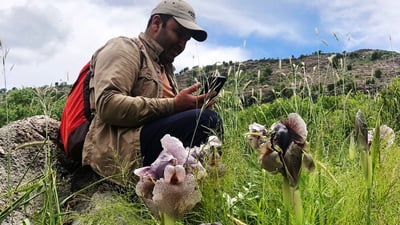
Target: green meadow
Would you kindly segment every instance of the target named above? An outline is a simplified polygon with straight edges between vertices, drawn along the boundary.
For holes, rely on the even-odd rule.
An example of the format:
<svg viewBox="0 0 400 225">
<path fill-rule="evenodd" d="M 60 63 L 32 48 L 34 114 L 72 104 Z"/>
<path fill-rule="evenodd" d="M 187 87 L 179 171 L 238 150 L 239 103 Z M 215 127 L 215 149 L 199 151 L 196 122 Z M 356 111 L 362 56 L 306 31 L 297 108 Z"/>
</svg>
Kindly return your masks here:
<svg viewBox="0 0 400 225">
<path fill-rule="evenodd" d="M 228 75 L 230 81 L 221 93 L 214 108 L 223 119 L 225 132 L 221 158 L 218 163 L 225 165 L 223 173 L 211 172 L 197 184 L 202 194 L 202 201 L 175 224 L 196 224 L 218 222 L 224 225 L 233 225 L 300 224 L 292 205 L 284 203 L 282 190 L 283 180 L 281 174 L 271 174 L 261 169 L 259 158 L 261 154 L 249 145 L 245 135 L 249 130 L 249 125 L 255 122 L 263 125 L 268 128 L 275 122 L 286 118 L 289 113 L 298 113 L 306 122 L 308 133 L 308 150 L 317 164 L 314 172 L 302 171 L 298 187 L 301 200 L 301 224 L 320 225 L 366 224 L 383 225 L 400 223 L 400 150 L 397 137 L 393 145 L 386 146 L 377 137 L 368 152 L 371 168 L 367 173 L 362 165 L 361 151 L 355 140 L 355 126 L 356 114 L 359 109 L 364 113 L 367 126 L 369 130 L 384 124 L 392 128 L 397 135 L 400 127 L 400 79 L 394 79 L 385 88 L 374 94 L 365 94 L 353 89 L 337 94 L 327 94 L 325 90 L 307 86 L 307 74 L 296 74 L 294 69 L 285 82 L 293 83 L 289 97 L 282 96 L 278 90 L 274 101 L 266 103 L 261 102 L 263 92 L 255 87 L 250 97 L 254 100 L 250 106 L 244 105 L 244 88 L 249 85 L 243 81 L 247 73 L 238 67 L 231 69 Z M 20 188 L 0 190 L 0 198 L 11 198 L 17 192 L 23 196 L 0 207 L 0 224 L 14 209 L 21 208 L 33 198 L 32 193 L 43 195 L 43 202 L 36 214 L 28 216 L 18 224 L 160 224 L 165 224 L 151 214 L 140 198 L 135 197 L 135 189 L 128 193 L 111 193 L 112 197 L 103 199 L 95 203 L 96 207 L 85 213 L 72 212 L 65 208 L 63 199 L 59 199 L 58 191 L 53 164 L 48 162 L 40 179 L 36 179 Z M 52 86 L 41 89 L 28 88 L 4 92 L 0 107 L 3 125 L 17 119 L 37 114 L 45 114 L 59 120 L 66 97 Z M 345 90 L 344 84 L 339 83 L 334 88 L 340 90 Z M 338 70 L 339 80 L 342 73 Z M 12 172 L 6 171 L 10 177 Z"/>
</svg>

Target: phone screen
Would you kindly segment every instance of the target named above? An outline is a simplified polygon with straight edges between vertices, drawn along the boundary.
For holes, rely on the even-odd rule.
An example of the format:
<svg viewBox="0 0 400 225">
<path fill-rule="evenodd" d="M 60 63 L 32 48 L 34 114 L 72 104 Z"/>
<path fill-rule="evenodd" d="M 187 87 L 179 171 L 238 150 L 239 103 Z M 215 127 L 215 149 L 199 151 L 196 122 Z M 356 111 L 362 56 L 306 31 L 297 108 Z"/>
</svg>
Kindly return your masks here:
<svg viewBox="0 0 400 225">
<path fill-rule="evenodd" d="M 226 76 L 222 76 L 218 75 L 220 76 L 210 76 L 207 80 L 207 81 L 203 83 L 203 89 L 201 92 L 201 94 L 208 93 L 211 91 L 215 91 L 217 96 L 218 94 L 222 88 L 226 80 Z"/>
</svg>

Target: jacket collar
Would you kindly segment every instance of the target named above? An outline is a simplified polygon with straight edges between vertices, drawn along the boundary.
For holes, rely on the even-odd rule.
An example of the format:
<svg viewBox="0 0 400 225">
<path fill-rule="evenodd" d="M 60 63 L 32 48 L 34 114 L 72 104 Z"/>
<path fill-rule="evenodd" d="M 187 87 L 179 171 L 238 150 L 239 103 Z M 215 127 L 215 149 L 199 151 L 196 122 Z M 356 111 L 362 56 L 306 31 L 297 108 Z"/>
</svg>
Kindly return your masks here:
<svg viewBox="0 0 400 225">
<path fill-rule="evenodd" d="M 139 38 L 140 40 L 144 45 L 149 56 L 150 57 L 156 62 L 161 65 L 162 64 L 163 64 L 166 70 L 167 74 L 173 74 L 175 67 L 174 68 L 173 64 L 166 64 L 161 62 L 160 57 L 161 53 L 164 51 L 163 47 L 143 32 L 142 31 L 139 35 Z"/>
<path fill-rule="evenodd" d="M 161 54 L 164 50 L 162 46 L 160 45 L 155 41 L 149 37 L 149 36 L 142 32 L 142 33 L 139 34 L 139 39 L 141 40 L 145 47 L 148 54 L 155 62 L 160 63 L 160 56 Z"/>
</svg>

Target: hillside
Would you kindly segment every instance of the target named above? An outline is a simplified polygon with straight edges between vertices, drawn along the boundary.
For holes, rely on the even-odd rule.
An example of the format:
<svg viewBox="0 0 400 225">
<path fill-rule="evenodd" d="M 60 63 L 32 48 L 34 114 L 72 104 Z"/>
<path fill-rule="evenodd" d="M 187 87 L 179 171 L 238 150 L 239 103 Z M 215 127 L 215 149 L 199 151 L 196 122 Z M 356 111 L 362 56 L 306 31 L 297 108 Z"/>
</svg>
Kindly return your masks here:
<svg viewBox="0 0 400 225">
<path fill-rule="evenodd" d="M 224 62 L 219 65 L 210 65 L 203 68 L 196 67 L 190 70 L 181 71 L 177 76 L 178 83 L 182 86 L 187 86 L 194 82 L 195 78 L 201 80 L 201 76 L 209 75 L 217 71 L 223 74 L 228 74 L 229 81 L 226 89 L 232 88 L 236 76 L 239 83 L 240 90 L 247 104 L 252 104 L 251 96 L 256 92 L 263 91 L 262 102 L 268 102 L 279 96 L 283 97 L 292 95 L 294 89 L 300 94 L 317 96 L 322 93 L 327 94 L 340 94 L 344 92 L 355 91 L 372 94 L 386 86 L 394 78 L 400 75 L 400 54 L 396 52 L 379 50 L 364 49 L 348 53 L 320 53 L 316 52 L 311 55 L 302 55 L 298 58 L 282 59 L 271 59 L 249 60 L 242 62 Z"/>
<path fill-rule="evenodd" d="M 224 62 L 220 64 L 209 65 L 202 68 L 196 67 L 189 69 L 185 69 L 176 74 L 177 81 L 181 88 L 191 85 L 197 80 L 201 81 L 205 76 L 209 76 L 217 71 L 222 74 L 228 75 L 228 80 L 224 88 L 227 91 L 233 91 L 237 86 L 238 94 L 242 99 L 245 106 L 257 101 L 263 103 L 270 102 L 279 97 L 289 97 L 295 92 L 300 95 L 317 97 L 321 95 L 331 95 L 351 92 L 360 92 L 373 94 L 387 85 L 396 77 L 400 75 L 400 53 L 389 51 L 364 49 L 352 52 L 338 54 L 330 53 L 315 53 L 311 55 L 302 55 L 298 58 L 282 59 L 269 59 L 249 60 L 241 62 Z M 41 88 L 29 88 L 19 91 L 15 88 L 9 91 L 8 96 L 9 101 L 25 102 L 29 105 L 33 97 L 41 92 L 47 93 L 49 86 L 45 86 Z M 63 82 L 55 84 L 56 93 L 51 95 L 62 96 L 67 96 L 73 85 Z M 6 89 L 0 89 L 0 110 L 4 105 Z"/>
</svg>

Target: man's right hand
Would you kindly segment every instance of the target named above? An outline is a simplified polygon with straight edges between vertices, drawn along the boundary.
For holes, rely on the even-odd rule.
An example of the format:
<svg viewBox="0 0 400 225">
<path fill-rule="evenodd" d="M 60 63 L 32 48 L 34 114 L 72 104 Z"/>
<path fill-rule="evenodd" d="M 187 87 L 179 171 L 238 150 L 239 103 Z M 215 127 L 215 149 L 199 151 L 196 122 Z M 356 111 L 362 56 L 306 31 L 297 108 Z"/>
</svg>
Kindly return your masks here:
<svg viewBox="0 0 400 225">
<path fill-rule="evenodd" d="M 175 111 L 178 112 L 190 109 L 201 108 L 206 100 L 207 94 L 203 94 L 196 96 L 192 94 L 197 91 L 201 85 L 200 83 L 197 83 L 189 87 L 183 89 L 176 95 L 174 99 L 174 103 Z"/>
</svg>

